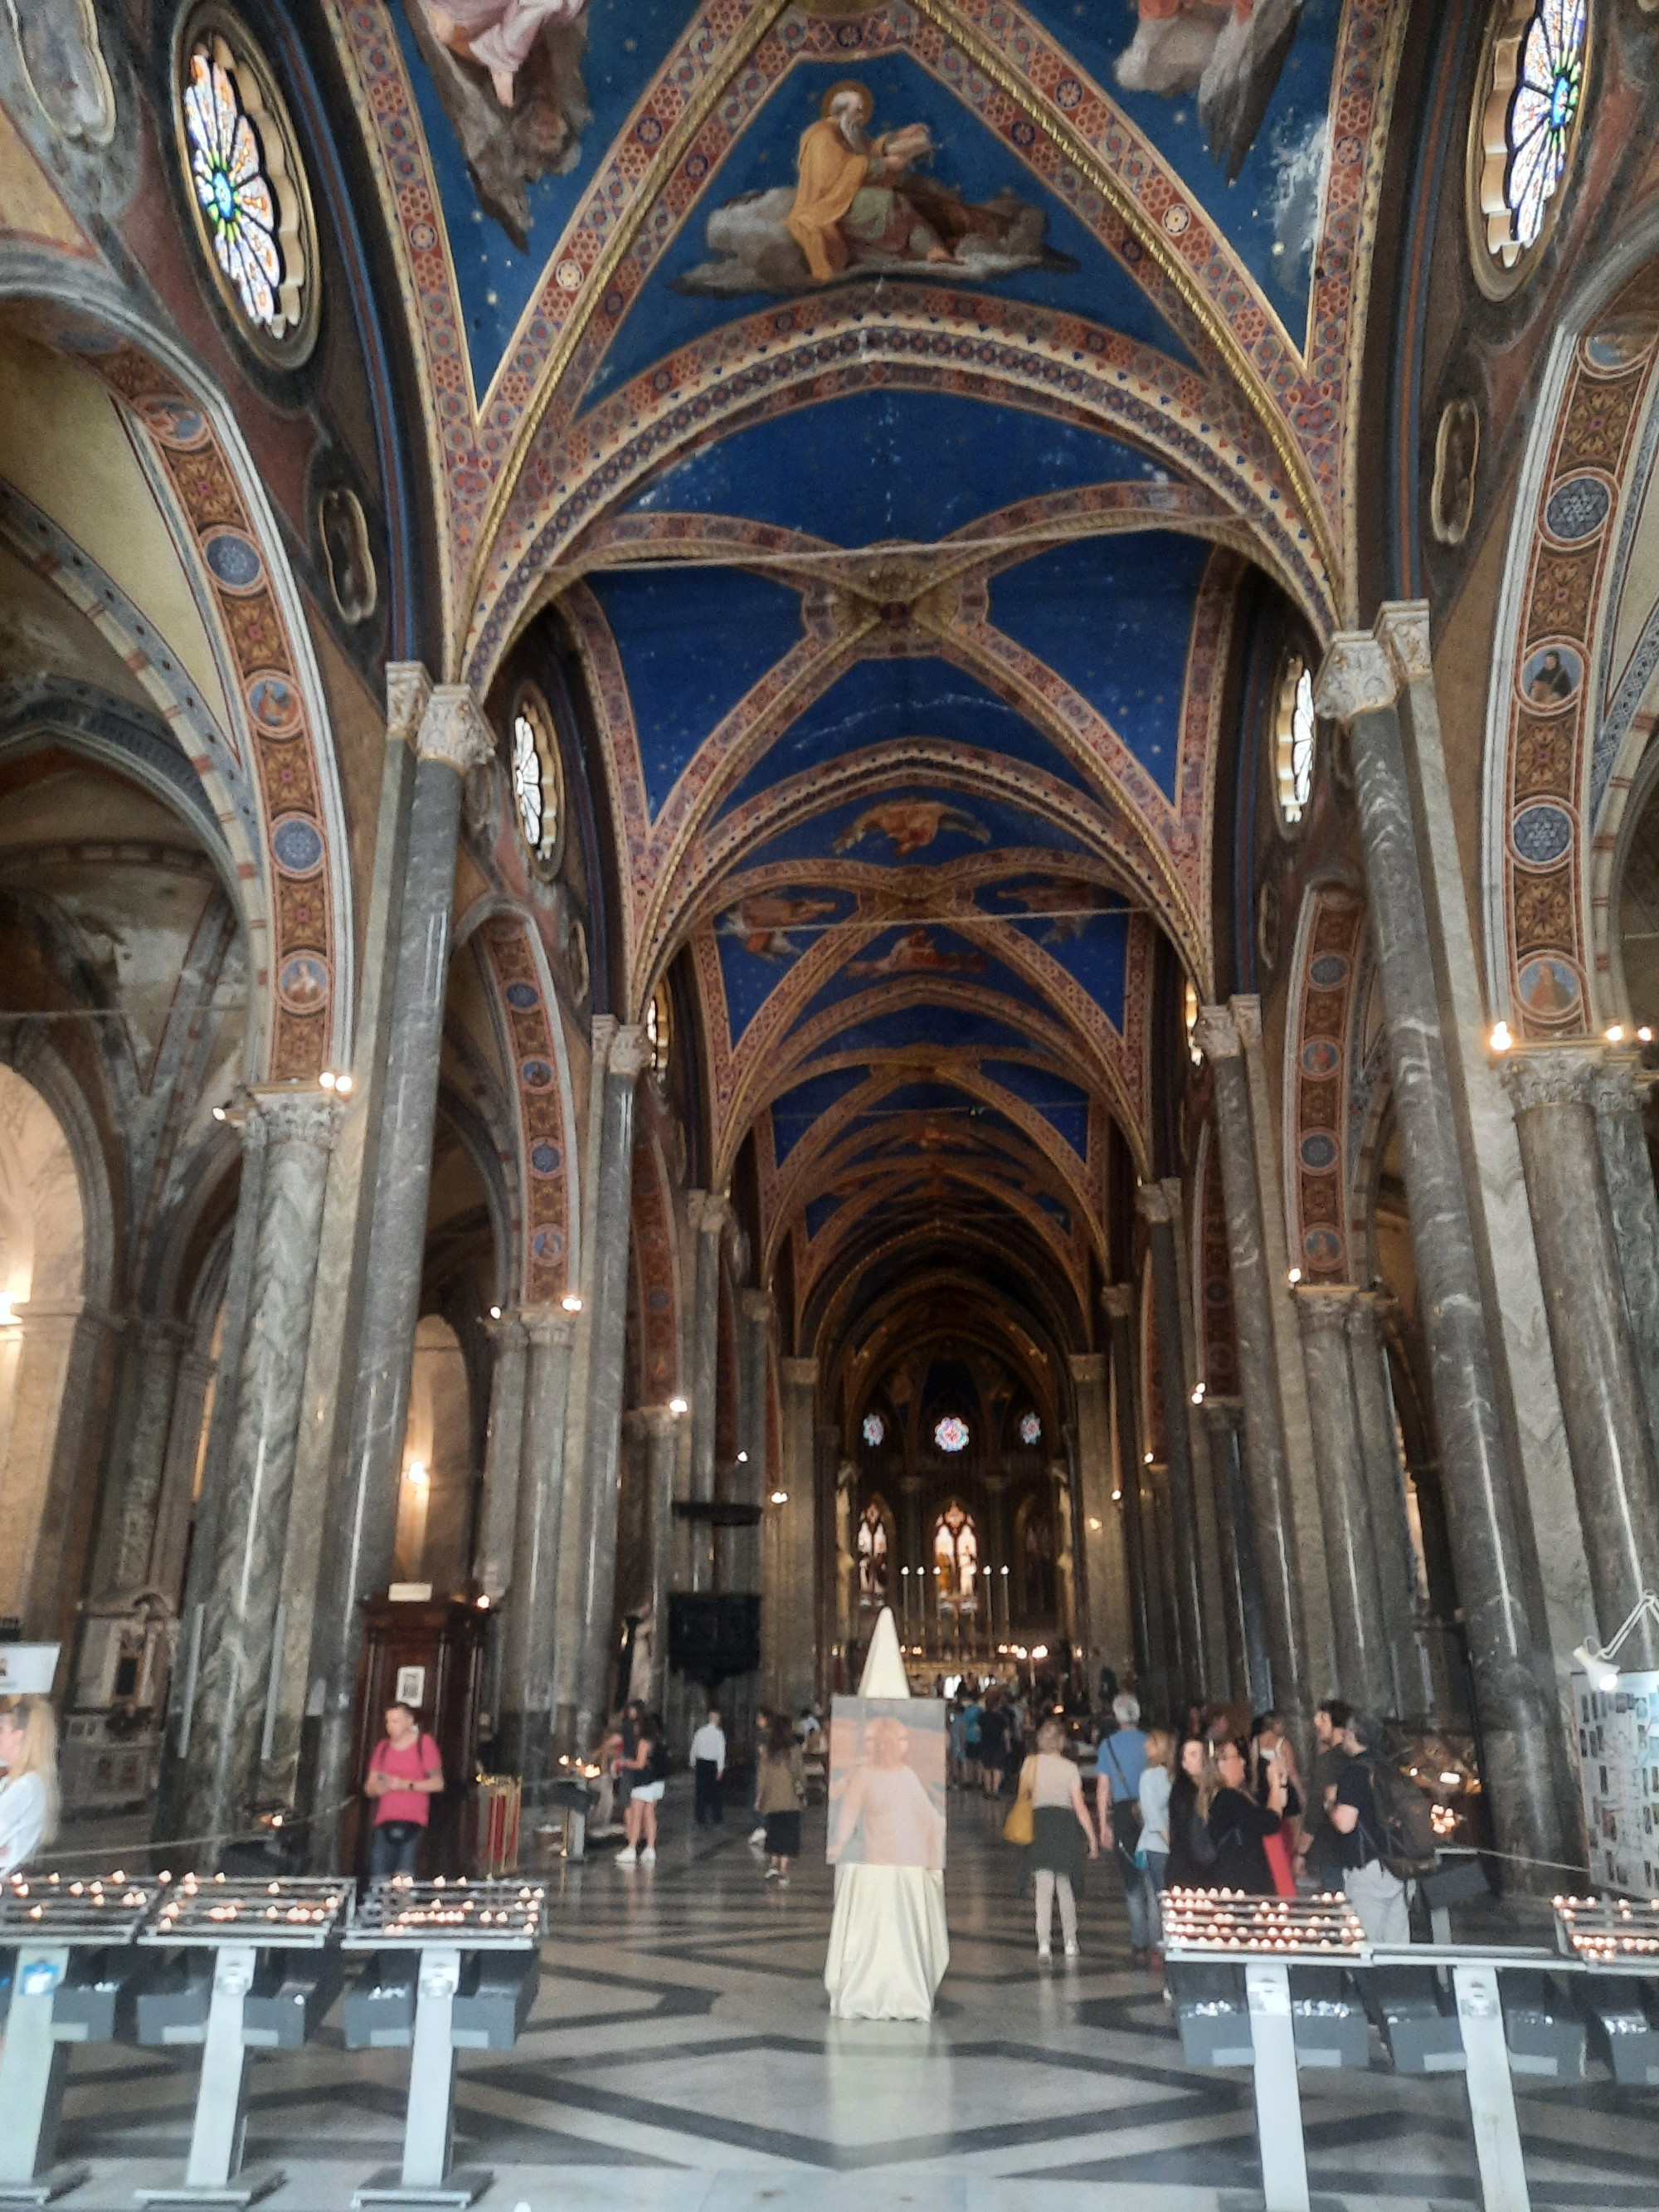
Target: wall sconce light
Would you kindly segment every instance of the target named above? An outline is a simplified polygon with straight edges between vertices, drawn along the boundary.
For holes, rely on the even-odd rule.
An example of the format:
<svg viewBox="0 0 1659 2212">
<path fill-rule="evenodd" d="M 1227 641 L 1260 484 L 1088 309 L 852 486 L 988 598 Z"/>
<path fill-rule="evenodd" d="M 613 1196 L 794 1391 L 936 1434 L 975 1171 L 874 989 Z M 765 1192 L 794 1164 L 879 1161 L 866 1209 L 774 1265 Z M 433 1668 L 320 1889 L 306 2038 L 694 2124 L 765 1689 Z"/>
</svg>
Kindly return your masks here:
<svg viewBox="0 0 1659 2212">
<path fill-rule="evenodd" d="M 747 1451 L 740 1449 L 736 1455 L 736 1464 L 747 1464 L 749 1458 Z"/>
<path fill-rule="evenodd" d="M 583 1300 L 577 1293 L 571 1291 L 565 1294 L 562 1300 L 562 1310 L 568 1313 L 574 1314 L 580 1313 L 583 1309 Z"/>
<path fill-rule="evenodd" d="M 410 1462 L 405 1472 L 405 1479 L 411 1487 L 418 1489 L 428 1487 L 429 1480 L 428 1472 L 424 1463 L 419 1461 Z"/>
<path fill-rule="evenodd" d="M 688 1401 L 684 1395 L 676 1395 L 668 1401 L 668 1409 L 672 1415 L 678 1417 L 682 1416 L 688 1411 Z"/>
<path fill-rule="evenodd" d="M 502 1309 L 498 1304 L 492 1304 L 489 1309 L 489 1317 L 493 1320 L 501 1320 Z"/>
<path fill-rule="evenodd" d="M 770 1494 L 770 1502 L 775 1505 L 781 1505 L 788 1502 L 788 1493 L 784 1489 L 775 1489 Z"/>
<path fill-rule="evenodd" d="M 1505 1021 L 1500 1020 L 1493 1024 L 1489 1041 L 1491 1050 L 1497 1054 L 1505 1053 L 1512 1049 L 1513 1039 L 1509 1026 Z"/>
<path fill-rule="evenodd" d="M 1606 1029 L 1604 1035 L 1607 1042 L 1615 1045 L 1621 1043 L 1624 1040 L 1626 1035 L 1624 1025 L 1620 1023 L 1613 1023 Z"/>
<path fill-rule="evenodd" d="M 1299 1266 L 1292 1266 L 1287 1272 L 1287 1281 L 1292 1287 L 1299 1284 L 1303 1278 Z"/>
</svg>

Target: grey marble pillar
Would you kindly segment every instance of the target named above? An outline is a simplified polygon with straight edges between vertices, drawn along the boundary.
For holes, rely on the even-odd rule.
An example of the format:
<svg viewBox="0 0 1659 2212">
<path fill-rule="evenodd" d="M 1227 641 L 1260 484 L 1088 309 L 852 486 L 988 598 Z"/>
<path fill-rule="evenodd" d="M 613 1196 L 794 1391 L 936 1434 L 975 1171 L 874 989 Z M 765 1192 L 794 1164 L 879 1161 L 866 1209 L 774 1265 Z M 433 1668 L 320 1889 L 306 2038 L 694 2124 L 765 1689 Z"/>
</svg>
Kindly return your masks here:
<svg viewBox="0 0 1659 2212">
<path fill-rule="evenodd" d="M 1644 1102 L 1654 1079 L 1633 1053 L 1607 1051 L 1592 1079 L 1591 1091 L 1612 1224 L 1638 1367 L 1642 1379 L 1650 1445 L 1659 1462 L 1659 1198 L 1644 1125 Z"/>
<path fill-rule="evenodd" d="M 1121 1673 L 1133 1649 L 1129 1582 L 1125 1555 L 1123 1522 L 1110 1498 L 1114 1487 L 1111 1442 L 1110 1362 L 1106 1353 L 1073 1354 L 1069 1362 L 1075 1401 L 1076 1480 L 1083 1508 L 1085 1556 L 1082 1582 L 1088 1606 L 1090 1664 L 1094 1677 L 1103 1662 Z"/>
<path fill-rule="evenodd" d="M 1150 1554 L 1166 1631 L 1165 1648 L 1170 1656 L 1163 1702 L 1157 1711 L 1157 1717 L 1167 1723 L 1177 1718 L 1187 1700 L 1183 1686 L 1187 1672 L 1186 1654 L 1181 1650 L 1179 1615 L 1176 1602 L 1176 1560 L 1167 1464 L 1155 1460 L 1143 1462 L 1141 1479 L 1144 1517 L 1150 1540 Z"/>
<path fill-rule="evenodd" d="M 1647 1403 L 1614 1234 L 1592 1090 L 1601 1055 L 1595 1046 L 1517 1050 L 1504 1062 L 1504 1075 L 1514 1108 L 1600 1635 L 1610 1638 L 1644 1591 L 1659 1587 L 1659 1504 Z M 1644 1669 L 1659 1665 L 1659 1627 L 1644 1619 L 1620 1654 L 1622 1666 Z"/>
<path fill-rule="evenodd" d="M 1212 1462 L 1216 1476 L 1232 1698 L 1248 1702 L 1253 1713 L 1268 1710 L 1274 1699 L 1263 1603 L 1243 1469 L 1243 1407 L 1240 1400 L 1207 1396 L 1202 1409 L 1211 1439 Z"/>
<path fill-rule="evenodd" d="M 1127 1284 L 1105 1285 L 1101 1294 L 1109 1335 L 1114 1425 L 1117 1449 L 1116 1476 L 1101 1508 L 1091 1504 L 1085 1485 L 1085 1505 L 1091 1539 L 1096 1535 L 1091 1522 L 1116 1510 L 1120 1517 L 1129 1611 L 1130 1642 L 1137 1691 L 1150 1711 L 1167 1702 L 1167 1684 L 1161 1642 L 1156 1640 L 1147 1572 L 1147 1549 L 1141 1502 L 1141 1453 L 1134 1380 L 1134 1352 L 1132 1325 L 1133 1292 Z M 1085 1553 L 1091 1602 L 1096 1554 L 1091 1548 Z M 1109 1494 L 1111 1488 L 1119 1492 L 1114 1505 Z"/>
<path fill-rule="evenodd" d="M 154 1539 L 179 1363 L 191 1333 L 182 1325 L 168 1319 L 141 1321 L 129 1342 L 127 1357 L 134 1364 L 132 1414 L 110 1519 L 108 1541 L 99 1547 L 104 1554 L 97 1580 L 106 1594 L 128 1598 L 145 1585 Z"/>
<path fill-rule="evenodd" d="M 409 819 L 406 869 L 392 999 L 375 1182 L 351 1407 L 344 1457 L 332 1471 L 327 1513 L 332 1540 L 323 1553 L 312 1644 L 313 1695 L 322 1705 L 313 1779 L 312 1862 L 331 1866 L 338 1852 L 338 1807 L 353 1789 L 351 1730 L 362 1639 L 362 1601 L 385 1587 L 391 1568 L 424 1249 L 463 785 L 469 769 L 494 759 L 495 740 L 471 693 L 463 686 L 434 688 L 421 721 Z"/>
<path fill-rule="evenodd" d="M 654 1711 L 664 1711 L 669 1680 L 668 1643 L 674 1547 L 673 1511 L 678 1445 L 677 1420 L 665 1406 L 641 1409 L 637 1417 L 645 1426 L 651 1570 L 652 1644 L 651 1695 Z"/>
<path fill-rule="evenodd" d="M 1324 1525 L 1324 1551 L 1329 1575 L 1339 1693 L 1352 1704 L 1375 1714 L 1391 1710 L 1395 1690 L 1358 1410 L 1350 1363 L 1347 1314 L 1356 1295 L 1352 1287 L 1301 1286 L 1297 1298 Z"/>
<path fill-rule="evenodd" d="M 178 1364 L 152 1546 L 144 1580 L 149 1588 L 161 1593 L 176 1610 L 181 1607 L 194 1483 L 203 1443 L 202 1431 L 208 1393 L 216 1371 L 213 1358 L 192 1347 L 183 1353 Z"/>
<path fill-rule="evenodd" d="M 738 1437 L 741 1457 L 735 1493 L 742 1502 L 763 1507 L 770 1486 L 769 1462 L 769 1380 L 773 1304 L 768 1291 L 744 1290 L 740 1297 L 740 1357 L 743 1388 Z M 753 1594 L 760 1590 L 762 1569 L 760 1528 L 743 1531 L 738 1555 L 742 1570 L 737 1587 Z"/>
<path fill-rule="evenodd" d="M 1141 1187 L 1137 1204 L 1147 1227 L 1152 1280 L 1154 1335 L 1162 1380 L 1176 1618 L 1182 1669 L 1181 1699 L 1206 1698 L 1209 1691 L 1204 1648 L 1204 1609 L 1199 1545 L 1199 1513 L 1188 1417 L 1194 1380 L 1188 1370 L 1176 1243 L 1179 1210 L 1179 1186 L 1162 1183 Z"/>
<path fill-rule="evenodd" d="M 1359 1291 L 1349 1303 L 1346 1312 L 1350 1366 L 1370 1504 L 1378 1580 L 1389 1643 L 1395 1693 L 1392 1711 L 1402 1715 L 1417 1710 L 1417 1686 L 1422 1680 L 1417 1595 L 1417 1574 L 1388 1364 L 1384 1314 L 1390 1302 L 1383 1292 Z"/>
<path fill-rule="evenodd" d="M 529 1345 L 523 1318 L 517 1309 L 509 1309 L 487 1325 L 493 1352 L 483 1489 L 472 1577 L 493 1607 L 499 1607 L 508 1591 L 513 1573 Z"/>
<path fill-rule="evenodd" d="M 186 1833 L 219 1837 L 245 1828 L 255 1798 L 267 1706 L 276 1666 L 282 1563 L 297 1438 L 328 1158 L 337 1126 L 338 1104 L 328 1091 L 285 1089 L 255 1092 L 247 1111 L 264 1124 L 263 1165 L 246 1328 L 236 1370 L 233 1428 L 214 1532 L 214 1553 L 200 1655 L 184 1802 Z M 221 1850 L 216 1842 L 195 1850 L 198 1867 L 216 1866 Z"/>
<path fill-rule="evenodd" d="M 763 1610 L 763 1668 L 771 1706 L 795 1713 L 813 1690 L 816 1580 L 815 1490 L 817 1360 L 786 1358 L 782 1362 L 783 1467 L 778 1485 L 786 1493 L 786 1503 L 768 1505 L 764 1527 L 765 1571 Z"/>
<path fill-rule="evenodd" d="M 1210 1006 L 1201 1012 L 1195 1039 L 1210 1062 L 1216 1103 L 1216 1121 L 1234 1295 L 1235 1328 L 1244 1421 L 1244 1465 L 1274 1690 L 1274 1702 L 1299 1743 L 1310 1739 L 1312 1709 L 1322 1691 L 1310 1685 L 1289 1466 L 1281 1421 L 1269 1308 L 1271 1297 L 1250 1121 L 1250 1103 L 1239 1039 L 1230 1012 Z"/>
<path fill-rule="evenodd" d="M 709 1504 L 715 1498 L 717 1479 L 715 1462 L 719 1383 L 719 1324 L 721 1241 L 731 1212 L 725 1202 L 709 1193 L 688 1193 L 688 1224 L 692 1249 L 692 1306 L 690 1318 L 690 1497 L 697 1504 Z M 693 1522 L 690 1528 L 690 1589 L 704 1593 L 713 1587 L 717 1538 L 711 1524 Z"/>
<path fill-rule="evenodd" d="M 553 1715 L 553 1674 L 560 1516 L 563 1491 L 566 1408 L 570 1375 L 574 1318 L 556 1305 L 522 1308 L 519 1316 L 525 1341 L 513 1549 L 504 1642 L 500 1738 L 507 1764 L 523 1780 L 526 1798 L 536 1801 L 546 1780 Z"/>
<path fill-rule="evenodd" d="M 598 1170 L 594 1297 L 588 1370 L 581 1548 L 578 1557 L 575 1632 L 579 1638 L 574 1741 L 586 1749 L 606 1712 L 612 1663 L 612 1626 L 631 1218 L 633 1139 L 636 1084 L 650 1053 L 642 1027 L 619 1027 L 611 1042 L 605 1073 Z"/>
<path fill-rule="evenodd" d="M 1536 1860 L 1559 1859 L 1563 1847 L 1555 1797 L 1559 1761 L 1551 1739 L 1559 1729 L 1534 1668 L 1515 1481 L 1504 1444 L 1435 987 L 1435 970 L 1395 699 L 1401 673 L 1377 639 L 1350 632 L 1334 640 L 1319 678 L 1320 712 L 1348 725 L 1371 924 L 1442 1459 L 1450 1502 L 1458 1583 L 1480 1715 L 1486 1786 L 1499 1848 Z"/>
</svg>

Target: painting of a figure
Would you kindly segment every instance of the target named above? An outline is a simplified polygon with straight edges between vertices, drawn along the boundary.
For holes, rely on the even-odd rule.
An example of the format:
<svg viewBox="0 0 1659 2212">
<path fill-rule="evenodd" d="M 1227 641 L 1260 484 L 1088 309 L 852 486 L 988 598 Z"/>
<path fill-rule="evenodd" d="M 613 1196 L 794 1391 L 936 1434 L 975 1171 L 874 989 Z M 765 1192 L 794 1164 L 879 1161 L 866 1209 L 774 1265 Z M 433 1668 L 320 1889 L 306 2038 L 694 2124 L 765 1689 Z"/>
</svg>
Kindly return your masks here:
<svg viewBox="0 0 1659 2212">
<path fill-rule="evenodd" d="M 935 1572 L 940 1601 L 969 1607 L 975 1605 L 977 1593 L 979 1558 L 976 1532 L 972 1519 L 954 1499 L 934 1525 L 933 1545 Z"/>
<path fill-rule="evenodd" d="M 945 1851 L 945 1709 L 943 1700 L 864 1698 L 838 1696 L 832 1700 L 829 1815 L 825 1856 L 829 1863 L 943 1869 Z"/>
<path fill-rule="evenodd" d="M 730 200 L 709 216 L 706 238 L 713 258 L 678 279 L 679 289 L 689 293 L 720 295 L 805 290 L 850 275 L 929 273 L 977 281 L 1035 267 L 1069 270 L 1075 264 L 1046 246 L 1047 215 L 1006 188 L 981 204 L 922 171 L 938 152 L 927 127 L 920 122 L 872 134 L 874 97 L 865 84 L 848 80 L 824 93 L 818 118 L 802 132 L 796 157 L 797 183 Z"/>
<path fill-rule="evenodd" d="M 1118 57 L 1114 74 L 1124 90 L 1182 98 L 1196 93 L 1200 121 L 1207 133 L 1212 155 L 1236 179 L 1257 136 L 1297 31 L 1304 0 L 1136 0 L 1138 20 L 1134 38 Z"/>
<path fill-rule="evenodd" d="M 414 37 L 460 145 L 482 208 L 498 221 L 520 250 L 527 251 L 531 222 L 528 187 L 547 174 L 569 171 L 580 157 L 581 134 L 592 116 L 580 71 L 586 43 L 586 0 L 403 0 Z"/>
<path fill-rule="evenodd" d="M 931 844 L 946 830 L 982 845 L 990 842 L 990 831 L 972 815 L 944 801 L 903 799 L 884 802 L 865 811 L 833 840 L 833 850 L 839 855 L 853 850 L 870 837 L 883 837 L 891 843 L 896 859 L 903 859 Z"/>
<path fill-rule="evenodd" d="M 849 962 L 845 971 L 848 976 L 872 978 L 919 973 L 945 975 L 958 973 L 978 974 L 987 967 L 984 955 L 976 951 L 953 953 L 943 950 L 936 944 L 926 925 L 903 932 L 883 954 Z"/>
<path fill-rule="evenodd" d="M 774 962 L 789 962 L 798 957 L 802 949 L 792 933 L 837 912 L 836 900 L 801 894 L 772 893 L 751 896 L 727 911 L 718 922 L 719 933 L 736 939 L 750 954 Z"/>
</svg>

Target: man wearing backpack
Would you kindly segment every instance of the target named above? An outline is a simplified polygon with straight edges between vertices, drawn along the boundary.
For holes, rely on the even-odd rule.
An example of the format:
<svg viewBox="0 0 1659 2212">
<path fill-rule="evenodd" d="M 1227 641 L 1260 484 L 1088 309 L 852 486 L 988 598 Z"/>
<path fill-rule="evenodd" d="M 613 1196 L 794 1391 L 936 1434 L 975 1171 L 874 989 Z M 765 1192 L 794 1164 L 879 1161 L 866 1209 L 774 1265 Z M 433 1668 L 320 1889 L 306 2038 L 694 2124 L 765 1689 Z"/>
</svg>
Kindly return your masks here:
<svg viewBox="0 0 1659 2212">
<path fill-rule="evenodd" d="M 1391 1856 L 1389 1823 L 1377 1800 L 1388 1796 L 1386 1778 L 1380 1776 L 1377 1755 L 1382 1741 L 1382 1724 L 1375 1715 L 1356 1711 L 1350 1716 L 1342 1741 L 1348 1754 L 1330 1801 L 1329 1819 L 1341 1848 L 1343 1887 L 1368 1939 L 1373 1943 L 1404 1946 L 1411 1941 L 1406 1884 L 1384 1862 Z"/>
</svg>

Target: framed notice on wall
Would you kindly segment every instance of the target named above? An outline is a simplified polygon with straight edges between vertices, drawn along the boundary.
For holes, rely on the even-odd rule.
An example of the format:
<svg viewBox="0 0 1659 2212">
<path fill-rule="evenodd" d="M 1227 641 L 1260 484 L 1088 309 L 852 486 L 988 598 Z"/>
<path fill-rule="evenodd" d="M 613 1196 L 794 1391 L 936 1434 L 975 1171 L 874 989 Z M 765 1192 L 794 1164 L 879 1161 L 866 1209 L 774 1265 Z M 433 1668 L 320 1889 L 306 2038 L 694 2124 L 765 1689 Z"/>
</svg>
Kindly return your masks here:
<svg viewBox="0 0 1659 2212">
<path fill-rule="evenodd" d="M 1596 1688 L 1582 1673 L 1571 1678 L 1583 1796 L 1589 1845 L 1589 1864 L 1593 1886 L 1638 1896 L 1659 1898 L 1659 1672 L 1620 1674 L 1611 1689 Z"/>
</svg>

